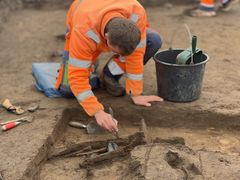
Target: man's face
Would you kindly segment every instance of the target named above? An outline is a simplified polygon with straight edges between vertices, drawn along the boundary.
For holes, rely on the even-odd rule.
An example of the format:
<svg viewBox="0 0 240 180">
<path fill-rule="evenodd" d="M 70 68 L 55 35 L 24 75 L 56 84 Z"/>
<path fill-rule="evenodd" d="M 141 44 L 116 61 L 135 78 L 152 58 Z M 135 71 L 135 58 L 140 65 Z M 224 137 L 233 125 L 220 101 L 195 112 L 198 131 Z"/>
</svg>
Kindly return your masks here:
<svg viewBox="0 0 240 180">
<path fill-rule="evenodd" d="M 106 42 L 107 40 L 107 45 L 111 51 L 117 54 L 121 55 L 122 54 L 119 48 L 116 46 L 111 45 L 110 41 L 109 40 L 107 32 L 105 35 Z"/>
</svg>

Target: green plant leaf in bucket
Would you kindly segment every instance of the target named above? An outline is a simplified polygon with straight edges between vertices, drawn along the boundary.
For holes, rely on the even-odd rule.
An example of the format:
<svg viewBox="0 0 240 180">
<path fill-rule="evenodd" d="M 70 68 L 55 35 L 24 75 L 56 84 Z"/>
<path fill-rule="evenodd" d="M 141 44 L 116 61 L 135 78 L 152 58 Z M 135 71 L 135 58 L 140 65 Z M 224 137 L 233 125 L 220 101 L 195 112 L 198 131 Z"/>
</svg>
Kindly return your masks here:
<svg viewBox="0 0 240 180">
<path fill-rule="evenodd" d="M 195 63 L 193 64 L 201 62 L 202 56 L 202 50 L 196 47 L 197 45 L 197 36 L 192 36 L 192 47 L 188 48 L 182 52 L 177 55 L 176 62 L 178 64 L 188 64 Z"/>
</svg>

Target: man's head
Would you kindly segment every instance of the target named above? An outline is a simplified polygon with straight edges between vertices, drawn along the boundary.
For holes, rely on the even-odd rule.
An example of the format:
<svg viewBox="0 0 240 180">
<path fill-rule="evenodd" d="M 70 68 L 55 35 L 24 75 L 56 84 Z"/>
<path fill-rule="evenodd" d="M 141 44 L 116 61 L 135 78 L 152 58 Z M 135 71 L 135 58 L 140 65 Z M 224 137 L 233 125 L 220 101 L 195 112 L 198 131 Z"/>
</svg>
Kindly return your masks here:
<svg viewBox="0 0 240 180">
<path fill-rule="evenodd" d="M 105 28 L 105 37 L 107 41 L 107 43 L 109 47 L 113 52 L 126 56 L 131 54 L 135 49 L 139 43 L 141 38 L 141 34 L 139 28 L 131 21 L 127 19 L 121 18 L 112 18 L 108 23 Z"/>
</svg>

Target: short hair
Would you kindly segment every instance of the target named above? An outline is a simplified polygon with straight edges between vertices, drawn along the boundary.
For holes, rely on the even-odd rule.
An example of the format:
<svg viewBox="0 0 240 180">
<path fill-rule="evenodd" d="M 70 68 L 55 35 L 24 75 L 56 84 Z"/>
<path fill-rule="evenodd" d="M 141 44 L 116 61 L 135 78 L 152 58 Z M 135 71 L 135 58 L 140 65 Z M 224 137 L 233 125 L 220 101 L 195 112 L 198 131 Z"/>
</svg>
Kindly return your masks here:
<svg viewBox="0 0 240 180">
<path fill-rule="evenodd" d="M 110 44 L 114 46 L 118 47 L 122 54 L 127 56 L 128 55 L 132 54 L 135 49 L 140 42 L 141 38 L 141 34 L 140 30 L 135 23 L 127 19 L 121 18 L 114 18 L 110 20 L 106 26 L 105 31 L 107 34 L 108 32 L 109 40 Z"/>
</svg>

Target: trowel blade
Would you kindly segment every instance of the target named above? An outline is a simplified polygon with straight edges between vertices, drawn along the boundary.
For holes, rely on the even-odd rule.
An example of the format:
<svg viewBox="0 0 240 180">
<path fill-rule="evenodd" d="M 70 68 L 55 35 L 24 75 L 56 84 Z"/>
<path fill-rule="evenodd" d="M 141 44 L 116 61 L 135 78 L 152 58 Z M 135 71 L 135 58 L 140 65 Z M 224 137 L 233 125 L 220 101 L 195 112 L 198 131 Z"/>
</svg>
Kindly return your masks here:
<svg viewBox="0 0 240 180">
<path fill-rule="evenodd" d="M 100 134 L 105 132 L 104 129 L 97 124 L 96 120 L 91 120 L 87 125 L 86 130 L 87 128 L 87 133 L 90 134 Z"/>
</svg>

